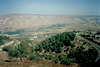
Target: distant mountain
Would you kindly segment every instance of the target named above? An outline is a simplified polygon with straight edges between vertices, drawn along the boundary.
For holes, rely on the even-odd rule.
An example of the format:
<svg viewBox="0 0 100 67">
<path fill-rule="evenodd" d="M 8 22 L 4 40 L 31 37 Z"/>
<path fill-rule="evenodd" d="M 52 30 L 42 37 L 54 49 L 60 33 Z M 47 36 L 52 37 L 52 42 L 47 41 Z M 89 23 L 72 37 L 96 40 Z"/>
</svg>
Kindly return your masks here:
<svg viewBox="0 0 100 67">
<path fill-rule="evenodd" d="M 73 24 L 80 23 L 84 23 L 85 21 L 76 17 L 66 16 L 62 16 L 48 15 L 8 15 L 4 16 L 0 16 L 0 28 L 15 28 L 19 29 L 24 28 L 31 28 L 35 29 L 41 27 L 46 27 L 51 26 L 55 24 Z"/>
<path fill-rule="evenodd" d="M 76 17 L 86 22 L 91 23 L 100 23 L 100 16 L 80 16 L 82 17 L 78 16 L 80 17 Z"/>
</svg>

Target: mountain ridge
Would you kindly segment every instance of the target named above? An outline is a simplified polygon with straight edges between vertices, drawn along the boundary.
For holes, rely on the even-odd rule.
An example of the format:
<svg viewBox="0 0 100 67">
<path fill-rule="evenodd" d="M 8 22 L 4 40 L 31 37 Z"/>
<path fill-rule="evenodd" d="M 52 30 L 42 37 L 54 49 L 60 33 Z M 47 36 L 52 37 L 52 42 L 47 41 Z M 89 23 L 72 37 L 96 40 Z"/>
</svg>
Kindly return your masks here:
<svg viewBox="0 0 100 67">
<path fill-rule="evenodd" d="M 83 23 L 84 21 L 74 17 L 68 16 L 63 16 L 49 15 L 22 15 L 18 14 L 20 15 L 10 15 L 0 16 L 0 28 L 5 28 L 3 27 L 10 28 L 37 28 L 47 26 L 49 26 L 53 24 L 70 24 L 71 23 L 72 24 L 77 22 L 78 23 Z"/>
</svg>

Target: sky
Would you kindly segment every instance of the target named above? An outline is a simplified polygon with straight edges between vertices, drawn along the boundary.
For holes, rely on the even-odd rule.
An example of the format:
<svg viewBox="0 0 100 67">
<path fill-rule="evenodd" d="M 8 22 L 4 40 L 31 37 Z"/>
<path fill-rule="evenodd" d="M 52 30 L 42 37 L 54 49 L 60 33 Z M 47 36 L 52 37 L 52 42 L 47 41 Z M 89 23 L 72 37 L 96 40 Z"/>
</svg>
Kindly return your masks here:
<svg viewBox="0 0 100 67">
<path fill-rule="evenodd" d="M 100 15 L 100 6 L 99 8 L 100 4 L 100 0 L 0 0 L 0 15 L 16 14 L 41 14 L 56 15 Z"/>
</svg>

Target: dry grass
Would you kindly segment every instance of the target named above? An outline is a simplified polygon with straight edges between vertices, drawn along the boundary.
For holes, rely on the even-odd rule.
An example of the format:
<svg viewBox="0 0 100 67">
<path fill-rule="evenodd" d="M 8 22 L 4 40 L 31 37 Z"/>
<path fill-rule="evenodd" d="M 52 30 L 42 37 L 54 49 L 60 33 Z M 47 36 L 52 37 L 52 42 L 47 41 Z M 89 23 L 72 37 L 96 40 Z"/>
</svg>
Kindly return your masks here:
<svg viewBox="0 0 100 67">
<path fill-rule="evenodd" d="M 7 52 L 1 51 L 0 52 L 0 62 L 2 62 L 4 60 L 8 59 L 8 57 Z"/>
<path fill-rule="evenodd" d="M 9 58 L 6 52 L 2 51 L 0 53 L 0 67 L 78 67 L 79 65 L 74 63 L 71 65 L 63 65 L 59 63 L 57 63 L 57 64 L 52 62 L 48 60 L 42 59 L 44 60 L 39 62 L 32 60 L 33 61 L 29 61 L 24 58 L 22 62 L 18 61 L 19 60 L 15 58 L 9 59 Z M 6 62 L 3 60 L 11 60 L 13 62 Z M 14 61 L 15 60 L 17 61 Z"/>
<path fill-rule="evenodd" d="M 21 62 L 0 62 L 0 66 L 3 67 L 66 67 L 66 65 L 57 64 L 44 60 L 39 62 L 32 60 L 34 61 L 29 61 L 25 59 Z M 69 65 L 68 67 L 70 67 Z"/>
<path fill-rule="evenodd" d="M 25 60 L 21 62 L 4 62 L 0 63 L 0 67 L 78 67 L 78 64 L 68 65 L 57 64 L 50 62 L 46 60 L 40 61 L 41 62 L 33 61 L 29 61 Z"/>
</svg>

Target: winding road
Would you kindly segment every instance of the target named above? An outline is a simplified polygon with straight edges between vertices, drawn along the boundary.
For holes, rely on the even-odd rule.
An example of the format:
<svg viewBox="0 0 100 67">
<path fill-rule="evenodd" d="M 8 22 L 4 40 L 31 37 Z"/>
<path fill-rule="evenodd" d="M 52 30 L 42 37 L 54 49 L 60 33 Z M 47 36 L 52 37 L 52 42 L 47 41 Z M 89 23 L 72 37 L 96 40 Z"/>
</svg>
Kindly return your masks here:
<svg viewBox="0 0 100 67">
<path fill-rule="evenodd" d="M 78 33 L 75 35 L 77 36 L 90 44 L 98 51 L 98 55 L 95 61 L 95 62 L 100 61 L 100 46 L 99 46 L 91 41 L 83 37 Z"/>
</svg>

